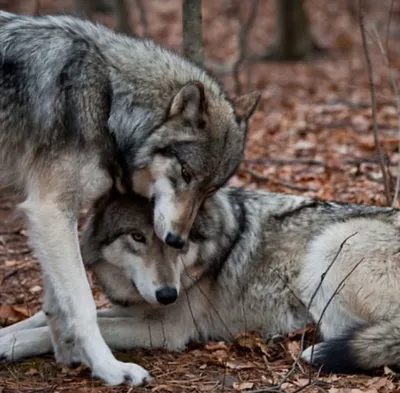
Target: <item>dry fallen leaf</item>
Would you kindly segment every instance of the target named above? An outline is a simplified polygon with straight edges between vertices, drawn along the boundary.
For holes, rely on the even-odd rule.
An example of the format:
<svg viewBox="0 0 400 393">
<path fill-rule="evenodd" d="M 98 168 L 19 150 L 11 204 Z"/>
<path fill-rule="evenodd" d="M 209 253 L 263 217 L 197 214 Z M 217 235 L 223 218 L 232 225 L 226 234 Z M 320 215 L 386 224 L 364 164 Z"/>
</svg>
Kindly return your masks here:
<svg viewBox="0 0 400 393">
<path fill-rule="evenodd" d="M 0 320 L 5 321 L 9 324 L 15 323 L 25 319 L 30 316 L 31 316 L 31 313 L 28 307 L 21 306 L 17 305 L 9 305 L 4 304 L 0 305 Z"/>
<path fill-rule="evenodd" d="M 310 324 L 309 324 L 305 327 L 307 328 L 303 328 L 297 329 L 291 332 L 289 332 L 288 337 L 291 338 L 298 336 L 300 336 L 304 333 L 311 333 L 314 329 L 314 327 Z"/>
<path fill-rule="evenodd" d="M 378 390 L 384 387 L 391 383 L 390 382 L 386 377 L 374 377 L 376 378 L 372 378 L 368 384 L 369 387 Z"/>
<path fill-rule="evenodd" d="M 288 349 L 293 359 L 295 359 L 298 357 L 300 350 L 300 346 L 299 342 L 295 341 L 289 341 L 287 345 L 288 345 Z"/>
<path fill-rule="evenodd" d="M 239 332 L 236 337 L 235 339 L 235 343 L 240 347 L 252 350 L 260 350 L 264 355 L 269 356 L 270 356 L 268 346 L 258 333 L 253 333 L 249 334 L 249 333 L 245 331 L 246 332 Z"/>
<path fill-rule="evenodd" d="M 233 384 L 233 388 L 240 391 L 250 389 L 252 389 L 254 385 L 254 383 L 250 382 L 236 382 Z"/>
<path fill-rule="evenodd" d="M 39 373 L 37 369 L 33 368 L 31 368 L 25 372 L 25 375 L 35 375 Z"/>
<path fill-rule="evenodd" d="M 38 285 L 32 287 L 28 290 L 32 293 L 37 293 L 42 291 L 42 287 Z"/>
<path fill-rule="evenodd" d="M 229 369 L 240 370 L 250 369 L 254 368 L 254 366 L 253 364 L 248 362 L 246 363 L 238 361 L 232 360 L 227 362 L 226 363 L 226 367 L 231 368 Z"/>
<path fill-rule="evenodd" d="M 224 350 L 228 350 L 229 348 L 229 346 L 224 342 L 209 342 L 206 346 L 205 344 L 205 349 L 207 349 L 209 351 Z"/>
</svg>

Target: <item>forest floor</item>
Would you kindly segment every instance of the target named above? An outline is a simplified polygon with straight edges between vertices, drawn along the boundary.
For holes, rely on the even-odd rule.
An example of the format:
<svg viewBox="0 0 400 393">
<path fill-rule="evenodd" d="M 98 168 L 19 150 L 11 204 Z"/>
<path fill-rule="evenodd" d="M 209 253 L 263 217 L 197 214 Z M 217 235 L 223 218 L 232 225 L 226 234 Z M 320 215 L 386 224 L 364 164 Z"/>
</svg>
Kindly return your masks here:
<svg viewBox="0 0 400 393">
<path fill-rule="evenodd" d="M 241 70 L 240 77 L 244 92 L 256 87 L 262 94 L 262 100 L 250 123 L 249 138 L 244 161 L 231 184 L 274 191 L 313 196 L 338 201 L 383 205 L 387 204 L 372 131 L 372 114 L 367 72 L 358 23 L 349 13 L 346 1 L 311 0 L 306 2 L 314 37 L 327 50 L 325 55 L 309 61 L 280 63 L 255 61 Z M 52 356 L 37 358 L 17 363 L 0 365 L 0 393 L 21 392 L 207 392 L 255 391 L 279 384 L 291 368 L 300 350 L 301 330 L 273 343 L 264 343 L 253 333 L 245 341 L 241 335 L 234 344 L 211 342 L 204 346 L 192 346 L 182 353 L 138 350 L 116 354 L 121 360 L 138 362 L 149 370 L 156 380 L 150 384 L 139 388 L 103 386 L 84 366 L 72 369 L 55 364 Z M 3 195 L 0 204 L 0 323 L 9 324 L 28 317 L 40 308 L 43 291 L 39 267 L 28 245 L 24 222 L 12 215 L 15 200 Z M 378 103 L 377 118 L 380 141 L 393 190 L 397 175 L 399 134 L 396 98 L 391 87 L 388 69 L 379 48 L 379 42 L 371 37 L 374 25 L 379 33 L 380 41 L 386 49 L 389 1 L 371 7 L 366 16 Z M 390 369 L 378 370 L 376 376 L 320 374 L 301 363 L 280 388 L 286 392 L 302 391 L 307 392 L 352 393 L 364 392 L 373 393 L 400 392 L 400 381 Z M 204 40 L 206 59 L 209 64 L 233 64 L 237 51 L 236 37 L 237 23 L 229 1 L 204 0 Z M 150 38 L 181 51 L 181 2 L 177 0 L 150 0 L 145 2 Z M 271 43 L 275 26 L 273 1 L 262 1 L 248 43 L 247 53 L 259 54 Z M 400 8 L 393 7 L 389 32 L 390 61 L 397 81 L 399 76 L 400 52 L 397 41 L 400 35 Z M 41 0 L 41 12 L 68 10 L 71 0 Z M 138 35 L 143 32 L 134 0 L 129 15 Z M 218 76 L 232 96 L 236 85 L 230 73 Z M 107 302 L 100 290 L 93 285 L 93 291 L 98 307 L 106 307 Z M 243 17 L 248 14 L 250 1 L 241 3 Z M 113 27 L 113 17 L 100 19 Z"/>
</svg>

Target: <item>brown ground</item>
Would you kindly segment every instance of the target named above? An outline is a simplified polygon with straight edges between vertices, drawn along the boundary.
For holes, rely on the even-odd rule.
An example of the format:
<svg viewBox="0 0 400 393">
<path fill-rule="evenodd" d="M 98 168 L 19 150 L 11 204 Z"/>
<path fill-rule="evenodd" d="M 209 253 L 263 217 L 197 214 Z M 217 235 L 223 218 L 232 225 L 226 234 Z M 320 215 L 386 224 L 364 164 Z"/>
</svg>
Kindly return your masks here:
<svg viewBox="0 0 400 393">
<path fill-rule="evenodd" d="M 232 180 L 232 184 L 265 188 L 269 190 L 317 196 L 341 201 L 385 205 L 381 173 L 377 162 L 373 138 L 368 80 L 357 21 L 350 17 L 345 1 L 307 0 L 314 35 L 322 46 L 328 49 L 328 55 L 310 62 L 284 63 L 253 63 L 250 85 L 262 91 L 262 101 L 251 122 L 246 158 L 239 172 Z M 145 388 L 104 387 L 83 367 L 73 370 L 55 364 L 51 356 L 10 365 L 0 365 L 0 393 L 19 392 L 195 392 L 250 391 L 278 384 L 290 368 L 299 350 L 299 332 L 267 346 L 254 335 L 245 340 L 241 338 L 234 346 L 223 343 L 211 343 L 204 347 L 194 347 L 180 354 L 157 351 L 135 351 L 117 355 L 123 360 L 140 362 L 157 380 Z M 15 200 L 4 197 L 0 204 L 0 320 L 4 323 L 11 323 L 29 316 L 40 307 L 42 288 L 39 268 L 26 242 L 26 233 L 21 220 L 13 218 L 11 214 Z M 305 392 L 400 392 L 400 384 L 389 368 L 374 377 L 329 375 L 313 376 L 314 385 L 307 387 L 309 369 L 301 363 L 296 371 L 282 387 L 282 391 L 294 391 L 302 387 Z M 378 124 L 381 143 L 394 183 L 398 161 L 398 117 L 394 95 L 390 86 L 387 68 L 376 44 L 370 39 L 378 101 Z M 232 63 L 237 52 L 235 16 L 228 9 L 230 1 L 204 0 L 204 41 L 207 59 L 214 63 Z M 147 0 L 145 4 L 148 16 L 150 37 L 177 50 L 181 49 L 180 0 Z M 262 1 L 248 47 L 250 53 L 259 53 L 271 42 L 274 26 L 273 1 Z M 379 31 L 382 42 L 386 46 L 386 31 L 390 1 L 385 0 L 369 9 L 368 22 L 373 22 Z M 390 41 L 390 60 L 398 78 L 400 55 L 397 40 L 400 34 L 399 9 L 395 7 L 391 18 Z M 71 0 L 41 0 L 41 12 L 58 11 L 70 6 Z M 129 0 L 132 23 L 139 34 L 142 30 L 138 20 L 136 2 Z M 107 304 L 99 289 L 93 288 L 99 308 Z M 234 85 L 231 76 L 220 77 L 231 93 Z M 242 2 L 242 12 L 246 14 L 249 2 Z M 246 73 L 241 72 L 241 82 L 247 84 Z M 104 18 L 105 22 L 113 26 L 113 18 Z"/>
</svg>

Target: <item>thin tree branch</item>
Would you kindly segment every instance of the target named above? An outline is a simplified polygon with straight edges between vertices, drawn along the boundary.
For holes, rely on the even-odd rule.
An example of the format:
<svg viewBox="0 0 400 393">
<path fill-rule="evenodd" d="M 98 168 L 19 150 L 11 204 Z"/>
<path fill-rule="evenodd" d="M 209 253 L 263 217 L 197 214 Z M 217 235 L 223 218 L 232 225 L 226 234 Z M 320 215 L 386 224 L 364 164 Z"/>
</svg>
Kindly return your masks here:
<svg viewBox="0 0 400 393">
<path fill-rule="evenodd" d="M 131 28 L 129 20 L 129 13 L 128 11 L 124 0 L 117 0 L 115 1 L 116 13 L 116 21 L 117 19 L 116 31 L 128 35 L 135 36 L 135 35 Z"/>
<path fill-rule="evenodd" d="M 307 305 L 303 331 L 301 338 L 300 348 L 299 353 L 292 365 L 292 366 L 279 383 L 279 384 L 275 386 L 248 392 L 252 393 L 282 392 L 281 387 L 282 389 L 283 384 L 288 381 L 289 377 L 295 372 L 297 366 L 300 361 L 304 346 L 307 325 L 311 317 L 310 312 L 311 307 L 314 300 L 318 293 L 321 288 L 327 274 L 330 270 L 337 260 L 344 246 L 348 240 L 357 234 L 357 231 L 351 235 L 344 239 L 344 240 L 340 245 L 338 250 L 334 257 L 324 272 L 321 276 L 320 281 L 312 295 Z M 299 392 L 305 388 L 313 384 L 311 377 L 311 371 L 310 371 L 308 383 L 295 391 Z M 320 368 L 315 379 L 317 379 L 322 368 Z"/>
<path fill-rule="evenodd" d="M 198 65 L 203 66 L 204 62 L 203 44 L 202 35 L 202 12 L 201 10 L 202 0 L 183 0 L 182 7 L 182 16 L 184 56 L 190 59 Z"/>
<path fill-rule="evenodd" d="M 94 10 L 96 6 L 96 0 L 76 0 L 76 9 L 77 7 L 79 13 L 89 20 L 92 20 L 93 15 L 95 10 Z"/>
<path fill-rule="evenodd" d="M 387 23 L 386 38 L 385 43 L 386 51 L 388 54 L 389 48 L 389 44 L 390 30 L 390 26 L 392 14 L 394 6 L 395 1 L 393 0 L 391 0 L 390 6 L 389 9 L 388 21 Z"/>
<path fill-rule="evenodd" d="M 367 40 L 366 36 L 364 19 L 363 0 L 358 0 L 359 10 L 359 23 L 362 39 L 363 48 L 367 66 L 368 76 L 370 88 L 372 108 L 373 128 L 373 133 L 377 155 L 379 158 L 379 162 L 383 177 L 385 195 L 387 204 L 390 205 L 391 201 L 390 194 L 390 189 L 388 176 L 384 162 L 383 155 L 381 149 L 378 135 L 377 116 L 377 109 L 375 89 L 372 65 L 368 48 Z"/>
<path fill-rule="evenodd" d="M 325 314 L 327 309 L 333 300 L 335 296 L 337 296 L 342 289 L 344 288 L 345 282 L 360 264 L 363 262 L 364 258 L 360 258 L 362 259 L 356 264 L 353 267 L 344 277 L 337 286 L 335 290 L 324 307 L 318 320 L 313 336 L 313 342 L 311 352 L 310 363 L 312 364 L 314 353 L 314 348 L 316 340 L 316 333 L 320 326 L 322 322 L 322 319 Z"/>
<path fill-rule="evenodd" d="M 395 94 L 397 110 L 398 122 L 398 151 L 400 155 L 400 93 L 398 85 L 392 68 L 390 65 L 387 49 L 386 51 L 380 39 L 379 34 L 377 30 L 375 25 L 372 25 L 373 29 L 373 33 L 375 34 L 375 38 L 378 46 L 382 54 L 385 64 L 388 69 L 391 83 L 394 94 Z M 392 207 L 395 207 L 399 195 L 400 183 L 400 158 L 398 162 L 397 174 L 394 195 L 392 201 Z M 393 0 L 392 3 L 391 10 L 393 6 Z"/>
<path fill-rule="evenodd" d="M 236 95 L 240 95 L 242 90 L 239 78 L 239 73 L 240 67 L 243 62 L 246 58 L 248 41 L 248 36 L 253 25 L 257 15 L 257 11 L 259 3 L 259 0 L 252 0 L 252 3 L 250 13 L 246 22 L 241 21 L 240 17 L 238 17 L 239 22 L 238 37 L 239 49 L 239 53 L 237 58 L 233 65 L 233 76 L 235 87 L 234 87 Z M 248 84 L 250 83 L 248 80 Z"/>
<path fill-rule="evenodd" d="M 143 0 L 137 0 L 137 4 L 139 11 L 140 18 L 140 22 L 142 26 L 143 30 L 143 35 L 144 37 L 148 37 L 148 23 L 146 9 L 144 5 Z"/>
</svg>

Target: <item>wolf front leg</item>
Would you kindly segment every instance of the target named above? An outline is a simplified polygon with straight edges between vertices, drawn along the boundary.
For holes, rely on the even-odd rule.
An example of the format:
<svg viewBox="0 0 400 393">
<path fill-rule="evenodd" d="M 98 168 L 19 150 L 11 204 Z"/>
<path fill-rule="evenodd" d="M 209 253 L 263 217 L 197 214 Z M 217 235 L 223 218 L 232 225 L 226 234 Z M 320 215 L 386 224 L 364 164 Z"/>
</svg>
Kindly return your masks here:
<svg viewBox="0 0 400 393">
<path fill-rule="evenodd" d="M 96 308 L 86 276 L 80 253 L 77 230 L 77 219 L 78 209 L 71 208 L 71 202 L 61 202 L 69 199 L 58 195 L 37 192 L 30 194 L 26 201 L 20 205 L 25 212 L 28 219 L 31 243 L 41 264 L 45 286 L 44 310 L 47 316 L 56 358 L 58 362 L 70 364 L 81 361 L 91 368 L 93 374 L 100 378 L 107 384 L 116 385 L 123 383 L 131 385 L 137 385 L 150 378 L 146 370 L 135 364 L 125 363 L 117 361 L 101 335 L 96 316 Z"/>
<path fill-rule="evenodd" d="M 22 330 L 34 329 L 35 328 L 47 326 L 47 321 L 45 313 L 43 311 L 39 311 L 31 317 L 19 322 L 15 323 L 0 330 L 0 338 L 10 334 L 15 333 Z"/>
<path fill-rule="evenodd" d="M 196 336 L 193 320 L 189 320 L 183 316 L 182 320 L 175 318 L 169 318 L 168 312 L 165 316 L 158 319 L 150 318 L 145 318 L 140 307 L 138 307 L 138 315 L 132 313 L 132 317 L 117 317 L 118 309 L 110 309 L 111 313 L 106 313 L 110 317 L 98 317 L 98 321 L 102 336 L 110 347 L 116 350 L 128 350 L 136 348 L 163 348 L 175 351 L 183 350 L 189 339 Z M 53 351 L 52 339 L 49 326 L 17 331 L 4 336 L 0 338 L 0 361 L 5 362 L 9 362 L 18 361 L 28 357 L 39 356 Z M 135 310 L 134 306 L 131 311 Z"/>
<path fill-rule="evenodd" d="M 99 323 L 101 332 L 106 342 L 112 349 L 119 350 L 128 350 L 136 348 L 165 349 L 172 351 L 180 351 L 185 349 L 185 346 L 191 337 L 190 327 L 186 325 L 172 325 L 166 321 L 142 318 L 128 317 L 120 318 L 99 318 Z"/>
<path fill-rule="evenodd" d="M 47 317 L 42 309 L 32 316 L 26 319 L 1 329 L 0 330 L 0 339 L 8 335 L 24 330 L 29 330 L 41 327 L 49 326 L 48 325 Z M 126 312 L 122 309 L 116 307 L 110 308 L 97 310 L 97 318 L 105 318 L 124 317 L 128 316 Z"/>
<path fill-rule="evenodd" d="M 130 306 L 124 310 L 115 308 L 113 317 L 109 318 L 98 318 L 101 332 L 106 342 L 112 349 L 125 350 L 139 347 L 142 348 L 162 348 L 174 351 L 179 351 L 184 350 L 189 341 L 199 339 L 210 330 L 210 323 L 212 323 L 212 318 L 203 297 L 198 293 L 197 288 L 193 288 L 192 295 L 187 297 L 183 293 L 177 301 L 177 302 L 164 308 L 153 309 L 146 304 Z M 120 317 L 115 316 L 120 312 Z"/>
<path fill-rule="evenodd" d="M 38 356 L 53 352 L 53 349 L 49 327 L 46 326 L 37 328 L 23 330 L 11 333 L 0 338 L 0 362 L 13 362 L 21 360 L 25 358 Z"/>
</svg>

